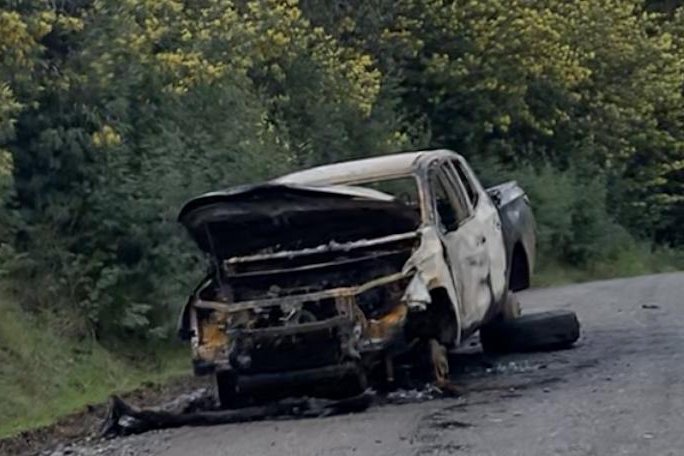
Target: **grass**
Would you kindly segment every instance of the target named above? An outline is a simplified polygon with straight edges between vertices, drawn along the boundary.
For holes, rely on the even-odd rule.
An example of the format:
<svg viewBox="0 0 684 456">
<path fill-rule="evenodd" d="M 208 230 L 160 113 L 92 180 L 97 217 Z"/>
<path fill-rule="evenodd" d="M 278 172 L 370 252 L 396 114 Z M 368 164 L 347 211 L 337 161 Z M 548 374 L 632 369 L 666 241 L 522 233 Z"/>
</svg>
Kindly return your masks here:
<svg viewBox="0 0 684 456">
<path fill-rule="evenodd" d="M 60 417 L 82 409 L 85 405 L 104 401 L 111 393 L 129 391 L 149 382 L 162 382 L 189 371 L 189 358 L 187 352 L 178 346 L 163 348 L 146 348 L 144 357 L 147 362 L 135 361 L 113 354 L 91 339 L 76 341 L 58 333 L 55 329 L 55 324 L 48 319 L 31 315 L 21 310 L 17 304 L 5 295 L 0 294 L 0 387 L 0 438 L 10 436 L 20 431 L 50 424 Z"/>
<path fill-rule="evenodd" d="M 595 261 L 581 268 L 567 265 L 559 262 L 549 261 L 541 264 L 533 279 L 533 287 L 544 287 L 596 280 L 636 276 L 649 274 L 671 272 L 684 270 L 684 251 L 665 248 L 653 250 L 644 245 L 636 243 L 616 252 L 613 257 Z"/>
<path fill-rule="evenodd" d="M 59 333 L 59 323 L 47 317 L 35 316 L 21 310 L 17 303 L 0 292 L 0 399 L 0 438 L 12 435 L 22 430 L 39 427 L 53 423 L 60 417 L 82 409 L 85 405 L 104 401 L 111 393 L 129 391 L 149 382 L 160 383 L 189 372 L 189 355 L 183 347 L 165 342 L 161 348 L 147 347 L 138 354 L 138 361 L 110 352 L 90 338 L 78 341 Z M 666 249 L 654 251 L 636 243 L 615 253 L 614 257 L 592 263 L 584 268 L 571 267 L 557 262 L 547 262 L 541 265 L 532 283 L 535 287 L 558 285 L 593 280 L 679 270 L 684 270 L 684 252 Z"/>
</svg>

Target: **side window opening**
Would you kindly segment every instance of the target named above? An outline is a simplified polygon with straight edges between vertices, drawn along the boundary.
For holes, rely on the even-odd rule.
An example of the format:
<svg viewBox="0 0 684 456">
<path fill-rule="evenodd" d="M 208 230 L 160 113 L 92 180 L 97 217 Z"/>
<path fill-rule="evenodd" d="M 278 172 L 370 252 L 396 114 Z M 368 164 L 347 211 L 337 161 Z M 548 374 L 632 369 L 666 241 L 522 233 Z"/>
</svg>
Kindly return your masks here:
<svg viewBox="0 0 684 456">
<path fill-rule="evenodd" d="M 453 231 L 457 229 L 461 222 L 469 216 L 469 212 L 465 203 L 462 199 L 459 191 L 454 188 L 454 184 L 445 173 L 443 168 L 439 168 L 435 167 L 430 176 L 430 184 L 432 188 L 435 207 L 438 214 L 440 224 L 447 231 Z"/>
<path fill-rule="evenodd" d="M 439 222 L 446 231 L 452 231 L 456 229 L 458 225 L 458 218 L 454 207 L 444 184 L 437 174 L 438 173 L 434 173 L 431 179 L 431 183 L 433 188 L 436 208 L 439 218 Z"/>
<path fill-rule="evenodd" d="M 353 185 L 356 186 L 368 188 L 382 192 L 394 196 L 396 200 L 413 208 L 420 213 L 420 208 L 418 186 L 417 182 L 414 176 L 406 176 L 402 177 L 364 182 Z"/>
<path fill-rule="evenodd" d="M 459 218 L 459 223 L 468 218 L 471 214 L 471 205 L 461 182 L 452 165 L 448 162 L 444 162 L 441 167 L 442 171 L 442 175 L 445 180 L 447 187 L 455 201 Z"/>
<path fill-rule="evenodd" d="M 463 164 L 458 160 L 452 160 L 451 162 L 455 169 L 462 183 L 468 197 L 473 207 L 477 206 L 478 198 L 478 194 L 475 189 L 467 173 L 463 167 Z"/>
</svg>

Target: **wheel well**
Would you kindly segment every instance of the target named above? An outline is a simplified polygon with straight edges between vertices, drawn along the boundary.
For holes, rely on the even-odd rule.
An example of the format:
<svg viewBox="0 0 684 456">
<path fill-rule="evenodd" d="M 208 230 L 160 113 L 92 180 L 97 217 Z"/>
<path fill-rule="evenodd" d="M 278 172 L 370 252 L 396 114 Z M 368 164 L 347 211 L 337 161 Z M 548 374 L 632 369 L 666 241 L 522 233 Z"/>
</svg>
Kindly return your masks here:
<svg viewBox="0 0 684 456">
<path fill-rule="evenodd" d="M 510 264 L 509 285 L 509 289 L 513 291 L 520 291 L 529 288 L 530 284 L 529 262 L 524 248 L 519 241 L 514 247 Z"/>
<path fill-rule="evenodd" d="M 433 330 L 438 332 L 434 335 L 441 343 L 446 344 L 452 343 L 457 335 L 457 322 L 453 305 L 446 289 L 441 287 L 430 290 L 431 302 L 431 313 L 432 315 L 431 322 L 433 326 Z"/>
<path fill-rule="evenodd" d="M 453 343 L 458 333 L 458 327 L 453 305 L 449 296 L 445 288 L 440 287 L 430 290 L 431 301 L 426 312 L 422 312 L 420 316 L 416 315 L 414 319 L 410 321 L 408 329 L 408 334 L 410 338 L 414 338 L 429 339 L 434 338 L 446 345 Z"/>
</svg>

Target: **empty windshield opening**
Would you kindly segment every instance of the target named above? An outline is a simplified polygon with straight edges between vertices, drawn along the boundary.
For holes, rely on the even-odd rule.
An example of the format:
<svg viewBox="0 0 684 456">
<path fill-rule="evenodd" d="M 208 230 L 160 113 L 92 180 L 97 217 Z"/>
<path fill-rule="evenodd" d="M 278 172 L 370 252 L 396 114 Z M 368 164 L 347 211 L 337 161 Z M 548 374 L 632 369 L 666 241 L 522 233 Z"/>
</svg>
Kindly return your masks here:
<svg viewBox="0 0 684 456">
<path fill-rule="evenodd" d="M 394 201 L 402 203 L 420 212 L 420 200 L 417 180 L 414 176 L 408 175 L 407 176 L 395 177 L 375 180 L 351 184 L 354 187 L 366 188 L 384 193 L 393 197 Z"/>
</svg>

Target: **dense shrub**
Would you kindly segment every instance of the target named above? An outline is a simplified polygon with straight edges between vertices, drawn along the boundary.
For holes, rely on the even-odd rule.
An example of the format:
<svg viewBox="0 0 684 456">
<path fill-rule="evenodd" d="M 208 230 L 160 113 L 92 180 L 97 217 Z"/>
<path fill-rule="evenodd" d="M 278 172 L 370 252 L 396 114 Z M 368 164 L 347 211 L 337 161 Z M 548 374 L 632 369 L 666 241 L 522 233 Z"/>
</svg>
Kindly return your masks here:
<svg viewBox="0 0 684 456">
<path fill-rule="evenodd" d="M 56 2 L 0 1 L 0 242 L 0 271 L 12 275 L 26 306 L 37 309 L 68 310 L 80 318 L 75 327 L 101 335 L 164 334 L 190 283 L 202 273 L 202 263 L 175 223 L 175 214 L 183 200 L 204 191 L 265 178 L 298 167 L 418 147 L 445 146 L 466 154 L 489 182 L 517 178 L 529 191 L 539 220 L 541 260 L 586 267 L 606 259 L 619 259 L 625 245 L 681 244 L 684 209 L 684 12 L 649 1 L 653 14 L 638 0 L 526 1 L 389 1 L 257 0 L 189 2 L 170 0 Z"/>
</svg>

